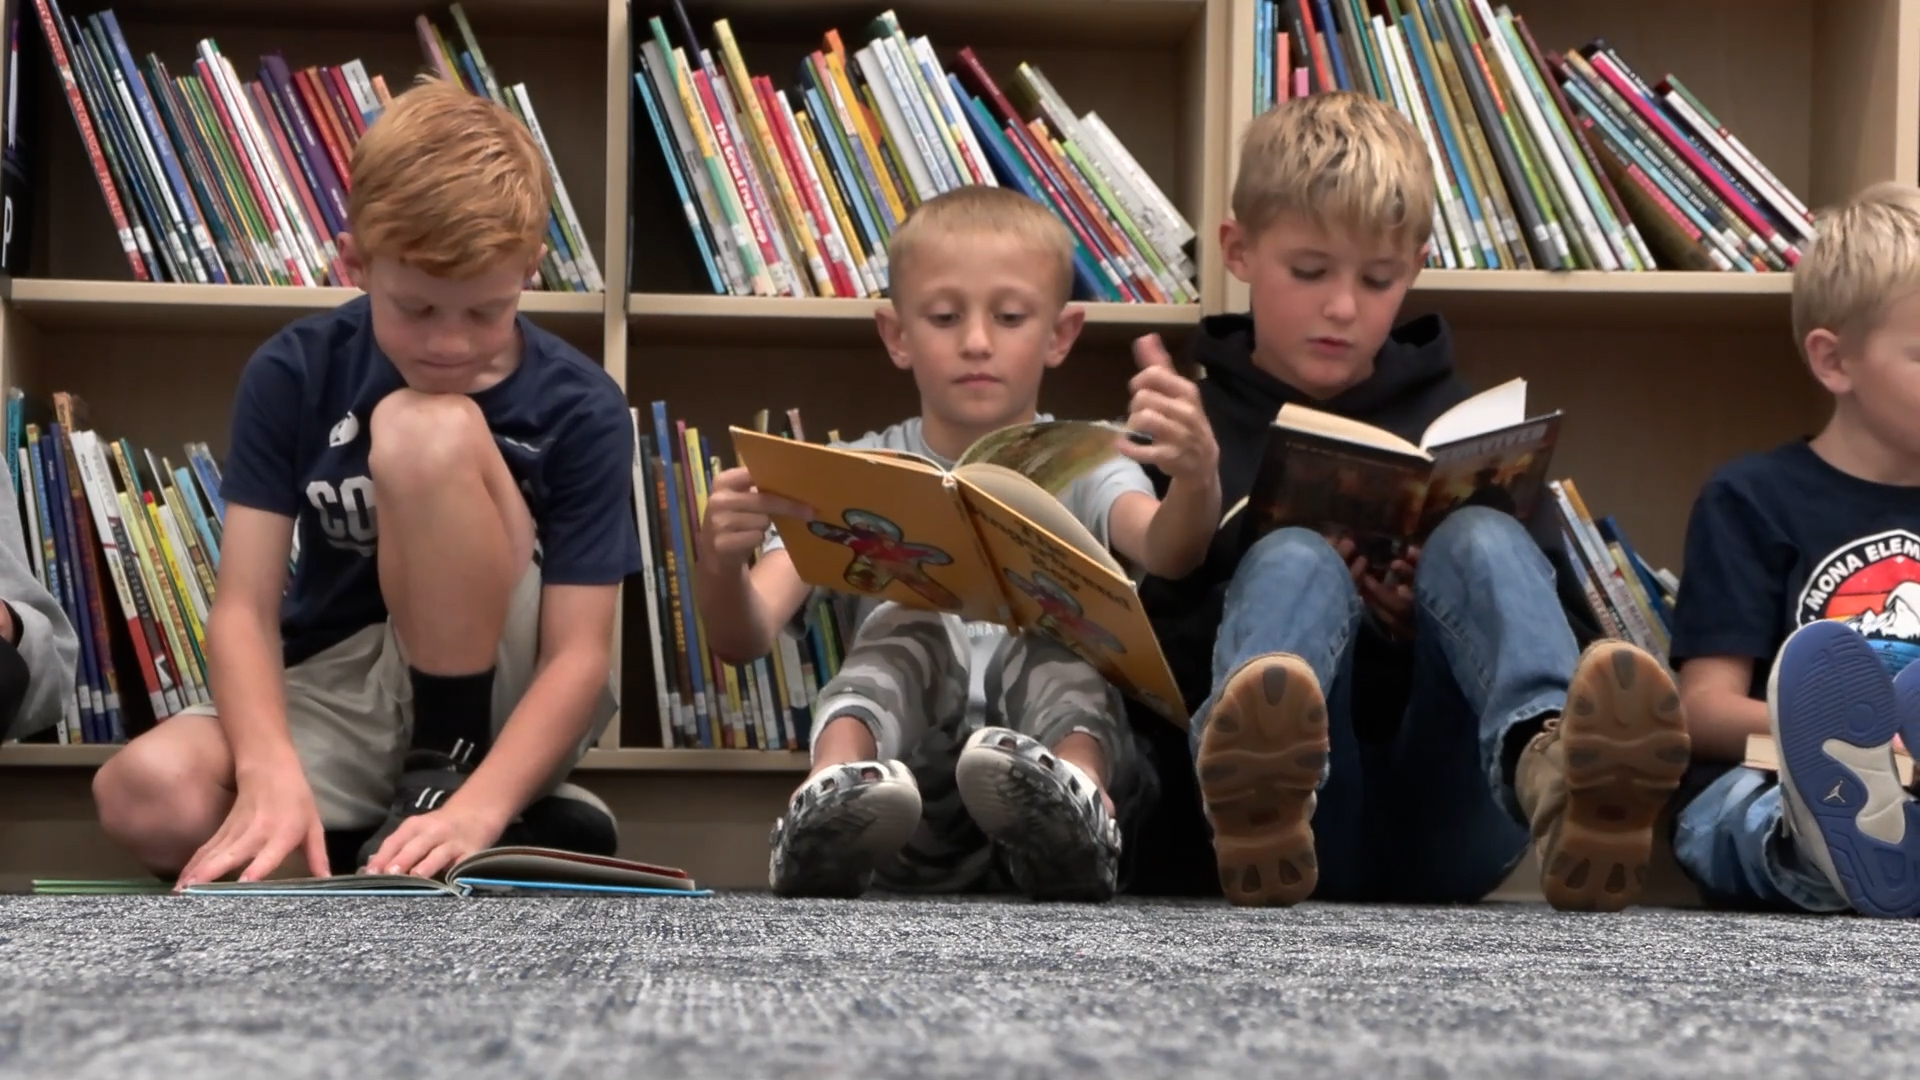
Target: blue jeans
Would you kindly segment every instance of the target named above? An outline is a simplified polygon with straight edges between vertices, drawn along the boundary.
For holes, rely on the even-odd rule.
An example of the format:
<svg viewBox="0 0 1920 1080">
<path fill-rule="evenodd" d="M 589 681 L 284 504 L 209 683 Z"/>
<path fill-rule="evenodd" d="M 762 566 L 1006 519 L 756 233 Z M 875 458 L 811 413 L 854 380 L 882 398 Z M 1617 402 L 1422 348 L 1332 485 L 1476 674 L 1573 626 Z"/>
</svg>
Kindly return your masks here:
<svg viewBox="0 0 1920 1080">
<path fill-rule="evenodd" d="M 1371 676 L 1353 664 L 1364 603 L 1339 556 L 1321 535 L 1298 527 L 1268 533 L 1243 556 L 1228 591 L 1213 658 L 1214 695 L 1243 663 L 1264 654 L 1291 653 L 1313 667 L 1329 710 L 1331 751 L 1312 820 L 1319 871 L 1317 898 L 1419 903 L 1476 902 L 1502 882 L 1525 852 L 1529 833 L 1503 768 L 1504 744 L 1514 726 L 1560 712 L 1580 653 L 1556 593 L 1552 567 L 1523 527 L 1511 515 L 1471 506 L 1452 513 L 1424 544 L 1413 585 L 1417 625 L 1412 651 L 1413 677 L 1408 705 L 1395 734 L 1383 743 L 1362 743 L 1356 735 L 1350 706 L 1353 683 Z M 1212 697 L 1195 712 L 1190 745 L 1196 752 Z"/>
<path fill-rule="evenodd" d="M 1714 780 L 1677 812 L 1673 845 L 1676 860 L 1697 886 L 1710 906 L 1815 913 L 1848 911 L 1848 903 L 1820 869 L 1798 857 L 1782 828 L 1782 791 L 1772 774 L 1744 767 L 1733 767 Z"/>
</svg>

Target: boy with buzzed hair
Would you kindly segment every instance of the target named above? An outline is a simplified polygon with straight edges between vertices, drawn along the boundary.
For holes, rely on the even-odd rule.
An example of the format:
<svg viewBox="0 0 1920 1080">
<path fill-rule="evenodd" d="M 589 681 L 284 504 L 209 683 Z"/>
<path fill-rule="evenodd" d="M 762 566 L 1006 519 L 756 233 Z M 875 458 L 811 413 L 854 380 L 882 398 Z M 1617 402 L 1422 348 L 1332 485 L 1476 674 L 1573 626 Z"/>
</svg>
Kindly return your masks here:
<svg viewBox="0 0 1920 1080">
<path fill-rule="evenodd" d="M 1695 758 L 1675 822 L 1674 854 L 1711 905 L 1895 917 L 1920 916 L 1920 809 L 1901 785 L 1891 747 L 1896 734 L 1909 752 L 1920 745 L 1920 569 L 1920 220 L 1920 188 L 1891 183 L 1872 186 L 1824 215 L 1793 273 L 1792 327 L 1804 361 L 1834 405 L 1821 433 L 1735 460 L 1716 471 L 1698 495 L 1690 521 L 1671 652 L 1691 725 Z M 1777 776 L 1743 766 L 1750 735 L 1772 734 L 1780 766 Z"/>
<path fill-rule="evenodd" d="M 1034 899 L 1105 900 L 1117 889 L 1120 834 L 1115 817 L 1137 812 L 1151 799 L 1118 694 L 1092 666 L 1044 636 L 1009 636 L 1002 627 L 865 599 L 855 605 L 856 638 L 813 709 L 812 768 L 772 833 L 769 883 L 781 895 L 855 896 L 876 881 L 894 890 L 951 892 L 1011 885 Z M 972 442 L 1002 427 L 1050 418 L 1036 412 L 1041 376 L 1066 359 L 1085 317 L 1071 299 L 1073 242 L 1064 225 L 1040 204 L 1007 188 L 968 185 L 918 205 L 890 241 L 891 300 L 875 311 L 879 333 L 895 366 L 912 374 L 920 393 L 920 415 L 845 445 L 916 452 L 950 467 Z M 1116 441 L 1123 454 L 1079 477 L 1058 497 L 1078 520 L 1123 557 L 1157 572 L 1178 575 L 1198 564 L 1219 511 L 1213 445 L 1193 384 L 1177 375 L 1157 340 L 1141 339 L 1129 423 L 1154 438 L 1152 447 Z M 810 519 L 810 510 L 758 492 L 745 469 L 719 475 L 699 539 L 697 595 L 710 646 L 730 663 L 762 656 L 811 594 L 769 526 L 775 513 Z M 1152 462 L 1173 478 L 1164 502 L 1153 494 L 1139 463 Z M 765 542 L 767 552 L 749 568 L 750 555 Z"/>
<path fill-rule="evenodd" d="M 342 262 L 366 295 L 288 326 L 259 348 L 240 376 L 222 492 L 229 507 L 208 642 L 213 705 L 189 708 L 133 741 L 98 771 L 93 789 L 105 831 L 181 888 L 234 874 L 256 881 L 298 849 L 312 874 L 357 868 L 432 876 L 466 855 L 497 843 L 534 844 L 611 855 L 617 843 L 612 815 L 588 793 L 562 782 L 612 714 L 610 647 L 619 581 L 638 567 L 638 535 L 631 509 L 632 432 L 625 396 L 601 367 L 517 314 L 518 297 L 542 254 L 551 181 L 529 132 L 505 109 L 451 85 L 426 79 L 391 103 L 354 149 Z M 296 535 L 298 558 L 289 584 L 286 564 Z"/>
<path fill-rule="evenodd" d="M 1595 635 L 1561 551 L 1552 513 L 1534 514 L 1528 528 L 1493 506 L 1456 509 L 1423 544 L 1389 566 L 1371 566 L 1350 545 L 1302 528 L 1277 529 L 1247 547 L 1234 526 L 1220 530 L 1199 572 L 1147 579 L 1140 592 L 1193 712 L 1190 750 L 1222 889 L 1236 905 L 1292 904 L 1308 897 L 1409 902 L 1474 902 L 1503 881 L 1524 851 L 1530 825 L 1546 898 L 1557 908 L 1618 910 L 1638 897 L 1649 857 L 1653 822 L 1686 762 L 1686 734 L 1672 680 L 1657 660 L 1623 641 L 1579 646 Z M 1470 393 L 1455 375 L 1448 329 L 1437 315 L 1393 325 L 1421 265 L 1432 225 L 1434 173 L 1417 131 L 1394 107 L 1356 93 L 1329 93 L 1285 102 L 1248 127 L 1222 243 L 1227 268 L 1250 287 L 1251 314 L 1207 317 L 1195 341 L 1203 405 L 1219 443 L 1221 498 L 1232 507 L 1248 494 L 1272 420 L 1284 404 L 1297 403 L 1378 426 L 1410 440 Z"/>
</svg>

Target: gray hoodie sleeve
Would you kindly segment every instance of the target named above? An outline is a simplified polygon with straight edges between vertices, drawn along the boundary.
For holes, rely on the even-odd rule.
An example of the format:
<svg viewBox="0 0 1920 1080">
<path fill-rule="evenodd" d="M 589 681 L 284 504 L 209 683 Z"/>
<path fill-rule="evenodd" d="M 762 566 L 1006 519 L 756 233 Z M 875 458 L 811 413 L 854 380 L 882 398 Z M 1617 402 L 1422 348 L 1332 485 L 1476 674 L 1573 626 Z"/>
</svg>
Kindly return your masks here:
<svg viewBox="0 0 1920 1080">
<path fill-rule="evenodd" d="M 0 597 L 18 617 L 18 652 L 29 676 L 20 708 L 0 735 L 0 739 L 24 737 L 50 728 L 60 720 L 75 686 L 78 641 L 74 628 L 59 604 L 38 579 L 26 557 L 19 501 L 13 488 L 11 471 L 0 464 Z M 7 648 L 0 638 L 0 652 Z"/>
</svg>

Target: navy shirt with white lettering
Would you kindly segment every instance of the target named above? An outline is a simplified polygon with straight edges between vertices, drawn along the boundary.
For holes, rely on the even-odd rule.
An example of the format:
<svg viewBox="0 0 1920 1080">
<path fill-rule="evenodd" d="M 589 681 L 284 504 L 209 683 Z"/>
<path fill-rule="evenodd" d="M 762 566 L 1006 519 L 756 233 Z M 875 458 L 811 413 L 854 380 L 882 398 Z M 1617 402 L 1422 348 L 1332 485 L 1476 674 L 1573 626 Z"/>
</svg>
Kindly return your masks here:
<svg viewBox="0 0 1920 1080">
<path fill-rule="evenodd" d="M 1860 479 L 1833 468 L 1801 440 L 1734 461 L 1714 474 L 1697 498 L 1689 525 L 1671 652 L 1676 667 L 1687 658 L 1710 656 L 1744 657 L 1755 660 L 1750 696 L 1763 701 L 1775 656 L 1790 633 L 1817 619 L 1843 620 L 1861 632 L 1877 650 L 1891 674 L 1920 656 L 1920 488 L 1888 486 Z"/>
<path fill-rule="evenodd" d="M 369 419 L 376 405 L 405 382 L 374 340 L 368 299 L 362 296 L 328 312 L 295 321 L 261 346 L 247 363 L 239 381 L 220 493 L 228 502 L 296 518 L 297 562 L 280 613 L 285 664 L 293 665 L 388 617 L 377 571 L 378 516 L 368 467 Z M 497 384 L 473 395 L 532 514 L 543 584 L 615 584 L 639 568 L 639 547 L 632 502 L 633 432 L 625 396 L 607 373 L 569 345 L 520 317 L 517 324 L 524 344 L 520 365 Z"/>
</svg>

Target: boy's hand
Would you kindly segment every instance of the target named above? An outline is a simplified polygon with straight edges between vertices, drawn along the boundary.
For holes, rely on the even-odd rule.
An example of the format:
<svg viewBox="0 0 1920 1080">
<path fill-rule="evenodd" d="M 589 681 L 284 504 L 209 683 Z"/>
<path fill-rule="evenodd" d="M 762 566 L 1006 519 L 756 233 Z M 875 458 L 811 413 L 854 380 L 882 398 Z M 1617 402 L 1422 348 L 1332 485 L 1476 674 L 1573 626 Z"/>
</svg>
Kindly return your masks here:
<svg viewBox="0 0 1920 1080">
<path fill-rule="evenodd" d="M 729 568 L 744 567 L 762 543 L 775 514 L 809 520 L 813 517 L 811 509 L 790 500 L 762 493 L 754 487 L 749 471 L 742 466 L 720 472 L 713 480 L 699 539 L 703 554 Z"/>
<path fill-rule="evenodd" d="M 495 843 L 505 827 L 488 818 L 450 805 L 441 809 L 406 818 L 367 862 L 366 871 L 370 873 L 406 874 L 432 878 L 464 858 Z"/>
<path fill-rule="evenodd" d="M 1409 547 L 1400 558 L 1389 564 L 1389 573 L 1383 578 L 1372 573 L 1366 557 L 1356 555 L 1356 546 L 1350 538 L 1336 542 L 1336 549 L 1347 564 L 1353 580 L 1364 601 L 1391 636 L 1398 640 L 1412 639 L 1417 623 L 1413 616 L 1413 597 L 1411 585 L 1420 554 L 1419 547 Z"/>
<path fill-rule="evenodd" d="M 1211 483 L 1217 478 L 1218 448 L 1201 403 L 1197 386 L 1178 372 L 1157 334 L 1137 338 L 1133 352 L 1140 370 L 1129 383 L 1131 395 L 1127 425 L 1154 438 L 1153 446 L 1139 446 L 1123 439 L 1120 452 L 1144 465 L 1153 465 L 1171 479 Z"/>
<path fill-rule="evenodd" d="M 329 872 L 324 836 L 309 784 L 297 763 L 290 768 L 256 777 L 239 785 L 235 801 L 221 828 L 198 850 L 177 878 L 176 889 L 220 880 L 239 868 L 238 881 L 257 881 L 274 872 L 294 849 L 303 847 L 311 876 L 327 876 Z"/>
</svg>

